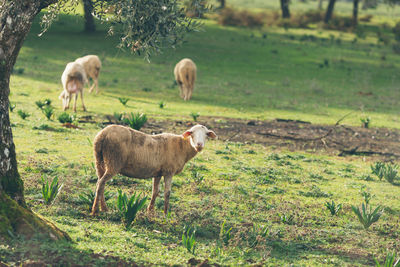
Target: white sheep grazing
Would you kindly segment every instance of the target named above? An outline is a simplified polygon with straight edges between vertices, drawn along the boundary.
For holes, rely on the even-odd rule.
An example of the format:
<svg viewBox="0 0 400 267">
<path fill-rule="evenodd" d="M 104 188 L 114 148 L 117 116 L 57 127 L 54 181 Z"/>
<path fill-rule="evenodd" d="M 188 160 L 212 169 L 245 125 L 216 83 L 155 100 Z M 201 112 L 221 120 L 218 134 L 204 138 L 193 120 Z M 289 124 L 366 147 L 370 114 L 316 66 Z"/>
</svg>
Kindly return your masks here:
<svg viewBox="0 0 400 267">
<path fill-rule="evenodd" d="M 164 214 L 168 212 L 172 178 L 176 174 L 180 173 L 183 169 L 185 164 L 204 148 L 207 136 L 211 138 L 216 138 L 216 134 L 212 131 L 201 125 L 197 125 L 186 131 L 181 135 L 166 133 L 155 135 L 149 135 L 124 126 L 116 125 L 112 125 L 105 128 L 98 133 L 94 140 L 94 154 L 98 179 L 96 191 L 96 196 L 92 208 L 92 215 L 96 215 L 100 203 L 102 212 L 107 210 L 104 195 L 105 183 L 118 173 L 129 177 L 140 178 L 153 178 L 153 185 L 151 201 L 148 207 L 148 211 L 153 211 L 156 198 L 159 192 L 159 185 L 162 175 L 164 178 L 165 187 L 164 194 Z"/>
<path fill-rule="evenodd" d="M 90 88 L 89 90 L 90 94 L 93 90 L 95 86 L 96 88 L 96 95 L 99 91 L 98 86 L 98 78 L 102 64 L 98 56 L 96 55 L 88 55 L 83 57 L 82 57 L 75 60 L 75 62 L 79 63 L 80 64 L 84 67 L 86 74 L 88 78 L 92 78 L 93 82 L 93 84 Z M 88 82 L 88 86 L 89 84 L 89 80 Z"/>
<path fill-rule="evenodd" d="M 184 99 L 185 101 L 190 100 L 191 97 L 194 89 L 194 85 L 196 78 L 196 73 L 197 69 L 195 64 L 192 60 L 188 58 L 185 58 L 178 62 L 175 67 L 174 70 L 175 79 L 178 84 L 180 88 L 180 97 Z"/>
<path fill-rule="evenodd" d="M 65 69 L 61 77 L 61 81 L 63 86 L 63 90 L 59 97 L 62 101 L 63 109 L 64 111 L 69 108 L 69 104 L 71 99 L 72 94 L 75 94 L 74 106 L 73 109 L 76 113 L 76 104 L 79 92 L 81 96 L 82 106 L 84 111 L 87 111 L 83 101 L 83 86 L 87 80 L 84 68 L 81 64 L 75 62 L 71 62 L 67 64 Z"/>
</svg>

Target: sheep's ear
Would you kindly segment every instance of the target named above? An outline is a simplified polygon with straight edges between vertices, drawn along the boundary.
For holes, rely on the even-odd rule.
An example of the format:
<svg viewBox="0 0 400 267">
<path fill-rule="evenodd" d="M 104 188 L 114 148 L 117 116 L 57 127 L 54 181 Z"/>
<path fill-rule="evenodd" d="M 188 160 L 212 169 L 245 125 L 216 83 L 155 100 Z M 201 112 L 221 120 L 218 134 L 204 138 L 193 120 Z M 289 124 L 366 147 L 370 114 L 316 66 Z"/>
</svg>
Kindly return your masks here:
<svg viewBox="0 0 400 267">
<path fill-rule="evenodd" d="M 207 136 L 213 139 L 217 138 L 217 135 L 215 134 L 216 133 L 210 130 L 207 132 Z"/>
<path fill-rule="evenodd" d="M 192 135 L 193 132 L 189 130 L 187 131 L 185 131 L 182 135 L 185 139 L 189 137 L 191 135 Z"/>
</svg>

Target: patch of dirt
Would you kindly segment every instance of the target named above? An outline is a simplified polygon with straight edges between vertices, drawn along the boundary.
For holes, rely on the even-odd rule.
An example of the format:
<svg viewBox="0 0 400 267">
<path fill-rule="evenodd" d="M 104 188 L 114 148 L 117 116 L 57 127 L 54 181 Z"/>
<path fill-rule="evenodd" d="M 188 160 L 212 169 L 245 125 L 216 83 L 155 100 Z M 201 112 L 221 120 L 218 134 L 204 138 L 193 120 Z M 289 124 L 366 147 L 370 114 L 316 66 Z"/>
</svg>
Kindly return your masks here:
<svg viewBox="0 0 400 267">
<path fill-rule="evenodd" d="M 244 120 L 228 118 L 212 117 L 202 117 L 198 123 L 203 124 L 215 131 L 218 136 L 219 140 L 246 143 L 254 143 L 288 149 L 292 151 L 298 151 L 319 152 L 342 156 L 354 155 L 361 156 L 370 156 L 382 158 L 386 160 L 395 159 L 400 159 L 400 130 L 383 128 L 365 128 L 342 125 L 320 125 L 302 121 L 278 119 L 272 121 Z M 150 120 L 142 129 L 144 132 L 156 134 L 163 132 L 182 133 L 196 123 L 187 121 L 156 121 Z"/>
</svg>

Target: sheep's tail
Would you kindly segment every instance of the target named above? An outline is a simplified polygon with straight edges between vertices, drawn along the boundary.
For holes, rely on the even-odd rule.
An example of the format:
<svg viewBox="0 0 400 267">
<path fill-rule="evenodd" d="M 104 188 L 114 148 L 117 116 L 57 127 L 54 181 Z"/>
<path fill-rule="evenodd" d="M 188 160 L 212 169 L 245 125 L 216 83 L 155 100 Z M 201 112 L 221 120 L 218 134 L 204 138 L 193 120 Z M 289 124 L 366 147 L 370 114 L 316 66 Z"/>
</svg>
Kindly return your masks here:
<svg viewBox="0 0 400 267">
<path fill-rule="evenodd" d="M 104 137 L 99 134 L 95 137 L 94 144 L 93 143 L 94 148 L 95 166 L 98 178 L 99 179 L 104 175 L 105 171 L 105 167 L 103 155 L 103 143 Z"/>
<path fill-rule="evenodd" d="M 184 72 L 181 78 L 184 86 L 186 86 L 188 90 L 193 90 L 194 86 L 194 83 L 196 78 L 196 74 L 192 69 L 186 68 L 185 67 Z"/>
</svg>

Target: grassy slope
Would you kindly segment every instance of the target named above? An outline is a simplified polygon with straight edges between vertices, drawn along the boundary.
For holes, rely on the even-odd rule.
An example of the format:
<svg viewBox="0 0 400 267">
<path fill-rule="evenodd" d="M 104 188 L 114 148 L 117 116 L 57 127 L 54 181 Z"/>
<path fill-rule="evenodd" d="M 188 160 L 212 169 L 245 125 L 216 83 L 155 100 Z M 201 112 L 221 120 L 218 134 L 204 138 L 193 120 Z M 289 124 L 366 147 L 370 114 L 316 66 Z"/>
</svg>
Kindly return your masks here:
<svg viewBox="0 0 400 267">
<path fill-rule="evenodd" d="M 91 115 L 108 114 L 114 112 L 143 110 L 153 118 L 187 119 L 190 111 L 199 111 L 203 115 L 269 119 L 277 117 L 308 120 L 324 123 L 333 123 L 342 115 L 363 105 L 367 114 L 371 116 L 373 125 L 399 127 L 398 112 L 395 105 L 399 95 L 396 85 L 400 81 L 396 71 L 399 57 L 391 54 L 389 48 L 370 46 L 368 38 L 363 44 L 352 45 L 345 40 L 353 40 L 353 35 L 342 34 L 342 45 L 317 42 L 300 42 L 299 37 L 310 31 L 294 30 L 282 32 L 278 29 L 265 29 L 269 37 L 265 41 L 257 31 L 254 38 L 247 29 L 221 28 L 210 22 L 206 23 L 205 31 L 191 36 L 185 46 L 157 57 L 149 64 L 139 58 L 114 50 L 116 41 L 100 32 L 90 36 L 79 33 L 80 19 L 65 16 L 40 40 L 35 35 L 37 25 L 23 47 L 16 68 L 24 68 L 24 74 L 11 77 L 12 101 L 20 108 L 33 114 L 24 122 L 15 112 L 11 114 L 21 175 L 25 178 L 26 194 L 29 203 L 35 211 L 54 221 L 71 235 L 75 243 L 70 246 L 40 246 L 44 255 L 65 254 L 84 263 L 78 251 L 109 254 L 143 263 L 184 264 L 191 256 L 179 243 L 184 224 L 191 224 L 198 227 L 198 240 L 197 257 L 227 264 L 262 262 L 267 264 L 332 265 L 360 265 L 371 264 L 372 256 L 384 257 L 387 250 L 398 250 L 400 205 L 398 197 L 399 187 L 375 180 L 364 181 L 370 165 L 358 159 L 349 161 L 336 158 L 292 153 L 273 154 L 270 148 L 254 145 L 225 144 L 219 141 L 208 143 L 205 151 L 193 161 L 192 167 L 206 179 L 198 185 L 193 181 L 190 167 L 174 179 L 171 217 L 166 223 L 161 214 L 162 201 L 159 197 L 157 215 L 153 218 L 141 213 L 135 227 L 129 231 L 124 231 L 115 209 L 97 219 L 90 218 L 86 207 L 79 203 L 78 194 L 88 188 L 93 189 L 92 150 L 90 142 L 99 129 L 96 125 L 81 124 L 82 129 L 57 132 L 31 130 L 44 123 L 61 130 L 57 121 L 48 122 L 31 102 L 50 97 L 60 114 L 58 95 L 61 89 L 59 79 L 66 62 L 87 53 L 96 53 L 105 58 L 100 83 L 102 91 L 100 95 L 87 95 L 85 101 Z M 179 99 L 177 88 L 170 89 L 173 80 L 172 71 L 175 62 L 186 56 L 192 57 L 198 65 L 199 77 L 193 101 L 186 103 Z M 360 189 L 364 184 L 375 196 L 371 203 L 385 205 L 386 211 L 382 219 L 368 231 L 362 230 L 350 209 L 350 205 L 361 203 Z M 43 172 L 60 178 L 65 184 L 62 194 L 51 208 L 40 204 L 40 176 Z M 134 180 L 118 176 L 106 188 L 114 193 L 119 187 L 130 194 L 136 190 L 151 194 L 151 181 Z M 224 220 L 233 228 L 232 242 L 218 253 L 215 248 L 220 226 Z M 250 223 L 270 227 L 270 233 L 254 248 L 249 247 L 256 235 Z M 324 202 L 331 199 L 344 204 L 344 209 L 340 217 L 331 217 L 323 206 Z M 19 254 L 10 254 L 6 246 L 0 245 L 0 255 L 8 262 Z M 293 224 L 283 224 L 279 218 L 283 214 L 295 216 Z M 132 99 L 124 109 L 116 98 L 122 95 Z M 374 92 L 372 97 L 358 96 L 357 91 Z M 161 100 L 167 101 L 167 109 L 160 110 L 157 104 Z M 357 113 L 348 123 L 358 124 L 361 113 Z M 318 68 L 326 57 L 330 63 L 330 68 Z M 378 60 L 383 52 L 387 54 L 387 61 Z M 144 92 L 142 88 L 151 88 L 152 92 Z M 45 148 L 49 153 L 36 153 Z M 78 116 L 87 115 L 79 111 Z"/>
</svg>

